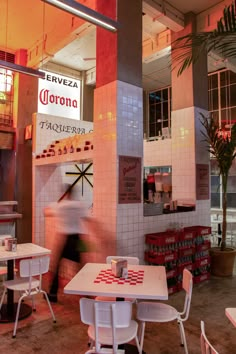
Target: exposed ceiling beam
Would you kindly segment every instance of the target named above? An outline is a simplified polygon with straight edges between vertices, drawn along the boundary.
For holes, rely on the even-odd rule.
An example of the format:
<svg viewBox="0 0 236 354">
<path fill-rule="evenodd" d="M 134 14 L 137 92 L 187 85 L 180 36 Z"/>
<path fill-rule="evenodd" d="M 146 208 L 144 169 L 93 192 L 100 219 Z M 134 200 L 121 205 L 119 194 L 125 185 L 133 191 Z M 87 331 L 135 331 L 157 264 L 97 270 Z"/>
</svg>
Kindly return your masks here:
<svg viewBox="0 0 236 354">
<path fill-rule="evenodd" d="M 183 14 L 172 6 L 167 2 L 162 0 L 144 0 L 143 3 L 143 12 L 152 17 L 153 21 L 157 21 L 161 23 L 170 29 L 176 32 L 181 31 L 184 27 L 184 14 Z"/>
</svg>

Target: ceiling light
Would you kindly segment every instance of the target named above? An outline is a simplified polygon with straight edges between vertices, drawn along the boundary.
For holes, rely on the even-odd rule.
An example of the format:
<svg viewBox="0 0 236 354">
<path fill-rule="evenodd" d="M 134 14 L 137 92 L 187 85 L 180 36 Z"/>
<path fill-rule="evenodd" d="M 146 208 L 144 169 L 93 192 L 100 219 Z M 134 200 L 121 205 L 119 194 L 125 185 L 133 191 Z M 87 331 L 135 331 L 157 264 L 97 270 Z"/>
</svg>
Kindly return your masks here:
<svg viewBox="0 0 236 354">
<path fill-rule="evenodd" d="M 42 0 L 42 1 L 52 5 L 60 9 L 72 14 L 98 26 L 102 27 L 110 31 L 115 32 L 116 32 L 118 27 L 118 23 L 115 21 L 106 16 L 99 13 L 73 0 Z"/>
<path fill-rule="evenodd" d="M 45 77 L 45 73 L 38 70 L 23 66 L 13 63 L 1 60 L 0 61 L 0 67 L 16 72 L 28 75 L 34 76 L 39 78 L 43 78 Z"/>
</svg>

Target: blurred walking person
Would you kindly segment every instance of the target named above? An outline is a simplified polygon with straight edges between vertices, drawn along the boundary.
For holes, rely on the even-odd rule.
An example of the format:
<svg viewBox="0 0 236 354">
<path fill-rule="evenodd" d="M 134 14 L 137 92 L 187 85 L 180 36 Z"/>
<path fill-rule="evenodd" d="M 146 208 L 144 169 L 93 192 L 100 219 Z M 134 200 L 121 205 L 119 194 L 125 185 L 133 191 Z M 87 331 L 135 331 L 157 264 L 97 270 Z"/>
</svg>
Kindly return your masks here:
<svg viewBox="0 0 236 354">
<path fill-rule="evenodd" d="M 54 272 L 50 288 L 48 295 L 51 302 L 57 302 L 58 298 L 57 297 L 59 285 L 59 271 L 61 259 L 66 258 L 79 264 L 81 259 L 80 253 L 83 252 L 86 244 L 81 237 L 84 233 L 84 228 L 83 221 L 89 214 L 89 205 L 82 201 L 74 200 L 73 186 L 69 186 L 68 190 L 63 194 L 63 199 L 58 202 L 53 204 L 54 206 L 50 208 L 52 214 L 56 217 L 57 227 L 57 239 L 53 241 L 55 246 L 52 251 L 54 260 Z M 45 214 L 49 215 L 48 209 Z"/>
</svg>

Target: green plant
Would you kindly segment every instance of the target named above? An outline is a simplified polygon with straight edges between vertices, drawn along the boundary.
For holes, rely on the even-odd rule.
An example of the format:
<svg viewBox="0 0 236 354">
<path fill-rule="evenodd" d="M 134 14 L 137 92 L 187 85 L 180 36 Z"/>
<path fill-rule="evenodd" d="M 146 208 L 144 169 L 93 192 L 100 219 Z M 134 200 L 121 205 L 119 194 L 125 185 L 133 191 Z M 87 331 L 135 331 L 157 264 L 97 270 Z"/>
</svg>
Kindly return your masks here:
<svg viewBox="0 0 236 354">
<path fill-rule="evenodd" d="M 177 63 L 178 69 L 178 76 L 192 64 L 196 62 L 203 53 L 208 54 L 212 51 L 216 53 L 224 59 L 236 58 L 236 20 L 235 5 L 234 3 L 224 8 L 222 17 L 220 19 L 217 23 L 216 30 L 205 32 L 194 32 L 184 36 L 180 37 L 174 41 L 172 48 L 174 61 Z M 225 136 L 221 133 L 219 122 L 210 117 L 206 117 L 201 113 L 202 118 L 201 122 L 204 128 L 202 132 L 205 140 L 208 144 L 210 153 L 217 161 L 219 169 L 219 173 L 222 177 L 223 203 L 223 214 L 222 235 L 221 250 L 226 249 L 226 237 L 227 223 L 226 219 L 227 209 L 227 187 L 229 171 L 236 154 L 235 155 L 236 143 L 236 125 L 235 123 L 231 129 L 231 137 Z"/>
<path fill-rule="evenodd" d="M 212 51 L 216 52 L 220 56 L 224 59 L 236 58 L 236 18 L 235 7 L 234 3 L 224 8 L 223 15 L 217 23 L 217 27 L 213 31 L 201 32 L 194 32 L 187 35 L 181 37 L 175 40 L 172 46 L 173 58 L 179 67 L 178 71 L 178 75 L 181 75 L 185 69 L 187 69 L 190 65 L 198 60 L 200 55 L 204 52 L 207 54 Z"/>
<path fill-rule="evenodd" d="M 222 178 L 223 203 L 222 207 L 223 213 L 222 234 L 221 251 L 225 250 L 226 246 L 227 216 L 227 187 L 229 171 L 236 156 L 236 124 L 233 125 L 231 129 L 231 135 L 226 134 L 220 129 L 219 122 L 211 117 L 207 117 L 200 113 L 202 118 L 201 122 L 204 129 L 201 131 L 204 137 L 204 141 L 208 144 L 209 148 L 208 150 L 212 156 L 216 159 L 219 169 L 219 173 Z"/>
</svg>

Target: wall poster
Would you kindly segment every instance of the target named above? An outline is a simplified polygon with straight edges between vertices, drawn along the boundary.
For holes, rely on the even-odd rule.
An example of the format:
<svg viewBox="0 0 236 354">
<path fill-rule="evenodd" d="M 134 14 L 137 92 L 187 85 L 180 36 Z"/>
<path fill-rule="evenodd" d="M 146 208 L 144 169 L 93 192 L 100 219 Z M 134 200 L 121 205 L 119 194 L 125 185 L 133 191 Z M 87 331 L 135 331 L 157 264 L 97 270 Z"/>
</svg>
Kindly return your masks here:
<svg viewBox="0 0 236 354">
<path fill-rule="evenodd" d="M 139 157 L 119 156 L 119 183 L 118 200 L 118 204 L 122 204 L 141 203 L 141 158 Z"/>
<path fill-rule="evenodd" d="M 209 193 L 209 165 L 207 164 L 197 164 L 196 167 L 196 199 L 199 200 L 207 200 L 210 198 Z"/>
</svg>

